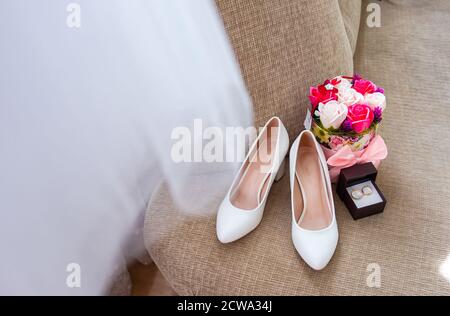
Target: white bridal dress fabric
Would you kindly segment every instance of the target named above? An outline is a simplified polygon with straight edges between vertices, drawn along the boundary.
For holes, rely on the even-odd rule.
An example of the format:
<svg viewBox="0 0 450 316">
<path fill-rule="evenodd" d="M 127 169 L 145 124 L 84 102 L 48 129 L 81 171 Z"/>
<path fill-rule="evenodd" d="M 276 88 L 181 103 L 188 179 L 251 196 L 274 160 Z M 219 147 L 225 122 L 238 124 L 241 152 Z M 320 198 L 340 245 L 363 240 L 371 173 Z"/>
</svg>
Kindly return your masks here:
<svg viewBox="0 0 450 316">
<path fill-rule="evenodd" d="M 29 0 L 0 1 L 0 294 L 106 294 L 111 277 L 123 262 L 123 254 L 139 246 L 128 241 L 143 224 L 143 214 L 152 191 L 162 176 L 177 202 L 188 211 L 208 202 L 209 195 L 225 193 L 237 164 L 224 163 L 175 163 L 170 155 L 174 140 L 170 138 L 174 127 L 185 126 L 192 129 L 194 118 L 203 118 L 203 127 L 251 126 L 251 103 L 213 0 L 80 0 L 68 8 L 69 1 Z M 75 262 L 80 268 L 80 287 L 68 287 L 67 280 Z M 80 21 L 79 29 L 66 21 Z M 79 285 L 73 277 L 69 285 Z"/>
</svg>

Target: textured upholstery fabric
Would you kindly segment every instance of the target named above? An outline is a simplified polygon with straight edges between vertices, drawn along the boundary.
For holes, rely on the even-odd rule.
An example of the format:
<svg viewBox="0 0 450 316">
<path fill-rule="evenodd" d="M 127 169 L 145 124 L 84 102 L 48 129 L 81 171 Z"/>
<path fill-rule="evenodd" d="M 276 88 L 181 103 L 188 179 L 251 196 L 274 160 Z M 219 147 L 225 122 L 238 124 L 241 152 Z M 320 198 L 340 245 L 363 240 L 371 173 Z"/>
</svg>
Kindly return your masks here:
<svg viewBox="0 0 450 316">
<path fill-rule="evenodd" d="M 377 182 L 389 200 L 384 213 L 354 222 L 342 202 L 335 196 L 340 238 L 336 252 L 330 263 L 323 271 L 317 272 L 309 268 L 296 253 L 291 240 L 289 186 L 287 177 L 272 187 L 262 222 L 255 231 L 238 241 L 227 245 L 220 244 L 216 239 L 214 214 L 199 218 L 182 214 L 175 209 L 164 185 L 156 193 L 146 216 L 145 229 L 146 246 L 161 271 L 179 294 L 215 295 L 294 295 L 323 294 L 354 295 L 435 294 L 450 295 L 450 107 L 448 101 L 450 97 L 450 3 L 444 0 L 431 2 L 393 0 L 379 2 L 382 8 L 382 28 L 368 28 L 365 22 L 366 13 L 363 9 L 361 25 L 355 56 L 355 69 L 385 88 L 388 100 L 382 133 L 389 148 L 389 158 L 382 164 Z M 260 37 L 239 40 L 255 44 L 252 51 L 245 53 L 243 47 L 237 49 L 256 107 L 260 106 L 260 120 L 285 110 L 283 119 L 292 118 L 289 122 L 291 136 L 298 132 L 303 113 L 294 103 L 301 104 L 307 95 L 306 86 L 296 83 L 304 77 L 317 82 L 334 73 L 328 73 L 317 64 L 330 62 L 319 52 L 311 50 L 309 54 L 303 54 L 304 45 L 296 49 L 283 46 L 283 41 L 290 36 L 278 35 L 284 38 L 279 42 L 281 55 L 284 50 L 299 54 L 300 62 L 292 55 L 287 60 L 300 68 L 288 77 L 282 59 L 273 63 L 272 55 L 266 53 L 264 42 Z M 373 262 L 381 267 L 381 288 L 367 287 L 368 266 Z M 277 89 L 249 83 L 251 78 L 260 78 L 271 74 Z M 235 26 L 250 13 L 236 3 L 234 8 L 236 16 Z M 287 11 L 295 13 L 301 21 L 316 14 L 293 10 L 290 6 Z M 248 25 L 247 31 L 259 29 L 252 19 L 241 23 Z M 295 86 L 298 91 L 288 98 L 288 92 L 279 98 L 279 90 L 292 91 Z M 235 45 L 238 35 L 228 23 Z M 316 75 L 312 74 L 312 64 L 322 70 Z M 216 210 L 221 196 L 209 208 Z M 321 21 L 309 30 L 314 30 L 327 22 Z M 275 31 L 268 28 L 267 32 L 276 36 Z M 230 6 L 224 16 L 234 10 Z"/>
<path fill-rule="evenodd" d="M 339 4 L 345 28 L 350 45 L 353 53 L 355 52 L 358 35 L 360 23 L 361 11 L 361 1 L 357 0 L 339 0 Z"/>
<path fill-rule="evenodd" d="M 263 126 L 268 119 L 275 115 L 280 117 L 288 130 L 291 139 L 300 132 L 302 126 L 301 122 L 309 102 L 306 93 L 310 86 L 336 74 L 353 74 L 352 52 L 338 2 L 334 0 L 216 0 L 242 70 L 244 78 L 253 101 L 256 127 Z"/>
</svg>

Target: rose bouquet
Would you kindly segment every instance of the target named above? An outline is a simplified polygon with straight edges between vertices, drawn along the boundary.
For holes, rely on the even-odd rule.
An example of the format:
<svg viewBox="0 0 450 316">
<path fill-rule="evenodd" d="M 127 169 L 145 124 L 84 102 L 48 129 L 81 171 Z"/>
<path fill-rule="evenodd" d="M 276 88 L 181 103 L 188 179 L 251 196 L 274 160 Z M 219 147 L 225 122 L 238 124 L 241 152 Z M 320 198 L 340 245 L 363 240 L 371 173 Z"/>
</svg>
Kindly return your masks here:
<svg viewBox="0 0 450 316">
<path fill-rule="evenodd" d="M 333 162 L 339 160 L 341 164 L 337 166 L 336 173 L 342 168 L 357 163 L 371 161 L 377 166 L 380 160 L 386 158 L 387 150 L 383 140 L 377 135 L 379 127 L 386 105 L 386 100 L 383 89 L 376 86 L 373 82 L 364 79 L 357 74 L 352 77 L 339 76 L 325 82 L 317 87 L 311 87 L 309 97 L 311 104 L 310 128 L 317 140 L 321 144 L 330 167 L 336 166 Z M 335 156 L 342 157 L 346 155 L 355 157 L 352 161 L 344 163 Z M 366 156 L 368 151 L 373 155 L 376 150 L 378 155 L 371 160 L 367 157 L 366 161 L 360 156 Z M 368 148 L 371 144 L 375 145 L 369 151 Z M 333 171 L 329 174 L 333 177 Z M 381 154 L 379 148 L 383 149 Z"/>
<path fill-rule="evenodd" d="M 352 77 L 340 76 L 330 80 L 327 80 L 322 84 L 316 87 L 311 87 L 309 97 L 312 107 L 312 122 L 311 129 L 320 143 L 327 148 L 334 150 L 338 150 L 347 144 L 355 151 L 366 148 L 370 142 L 375 136 L 382 118 L 382 114 L 386 107 L 386 100 L 383 89 L 377 86 L 370 81 L 356 75 Z"/>
</svg>

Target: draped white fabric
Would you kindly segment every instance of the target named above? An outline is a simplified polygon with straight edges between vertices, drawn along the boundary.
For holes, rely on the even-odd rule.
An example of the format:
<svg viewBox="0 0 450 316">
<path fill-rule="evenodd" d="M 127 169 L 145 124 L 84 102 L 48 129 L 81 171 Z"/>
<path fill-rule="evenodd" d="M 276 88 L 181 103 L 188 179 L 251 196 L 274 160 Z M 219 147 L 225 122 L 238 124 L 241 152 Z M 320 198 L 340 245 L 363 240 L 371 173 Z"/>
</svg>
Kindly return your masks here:
<svg viewBox="0 0 450 316">
<path fill-rule="evenodd" d="M 153 189 L 161 177 L 165 178 L 176 201 L 185 209 L 199 208 L 200 203 L 207 203 L 209 197 L 222 192 L 234 174 L 234 164 L 202 163 L 174 163 L 170 155 L 174 140 L 170 138 L 173 128 L 180 126 L 192 127 L 194 118 L 202 118 L 204 126 L 251 126 L 251 107 L 249 98 L 214 2 L 210 0 L 78 0 L 80 28 L 67 26 L 67 1 L 51 1 L 8 0 L 0 3 L 0 251 L 1 255 L 0 294 L 101 294 L 106 292 L 112 275 L 120 265 L 126 240 L 143 225 L 143 214 Z M 69 288 L 65 282 L 70 273 L 65 270 L 70 262 L 81 266 L 81 287 Z"/>
</svg>

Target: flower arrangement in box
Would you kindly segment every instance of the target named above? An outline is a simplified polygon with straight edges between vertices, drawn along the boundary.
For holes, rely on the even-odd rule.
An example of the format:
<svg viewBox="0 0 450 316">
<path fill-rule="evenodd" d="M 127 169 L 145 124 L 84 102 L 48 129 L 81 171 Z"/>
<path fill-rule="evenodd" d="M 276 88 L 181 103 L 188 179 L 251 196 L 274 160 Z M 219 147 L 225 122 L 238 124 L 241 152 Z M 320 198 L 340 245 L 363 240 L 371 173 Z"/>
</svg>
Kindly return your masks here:
<svg viewBox="0 0 450 316">
<path fill-rule="evenodd" d="M 331 80 L 327 80 L 322 84 L 316 87 L 311 87 L 309 97 L 312 107 L 312 124 L 311 128 L 317 139 L 324 146 L 332 150 L 338 150 L 343 146 L 348 145 L 355 151 L 366 148 L 370 142 L 376 135 L 380 123 L 382 119 L 382 115 L 386 107 L 386 100 L 383 89 L 378 87 L 370 81 L 364 79 L 357 74 L 353 77 L 349 77 L 339 76 Z"/>
<path fill-rule="evenodd" d="M 386 107 L 386 100 L 383 89 L 356 74 L 352 77 L 340 76 L 326 80 L 323 84 L 310 88 L 309 98 L 311 103 L 311 130 L 322 147 L 327 158 L 330 168 L 337 167 L 335 172 L 330 172 L 331 177 L 342 168 L 362 161 L 361 155 L 376 165 L 387 156 L 387 150 L 383 140 L 377 135 L 382 117 Z M 342 159 L 335 165 L 338 157 L 349 156 L 348 151 L 355 157 L 350 162 L 342 163 Z M 377 151 L 376 157 L 366 157 L 368 152 L 373 154 Z M 367 148 L 373 143 L 372 149 Z"/>
</svg>

